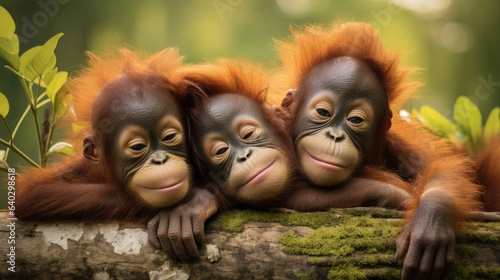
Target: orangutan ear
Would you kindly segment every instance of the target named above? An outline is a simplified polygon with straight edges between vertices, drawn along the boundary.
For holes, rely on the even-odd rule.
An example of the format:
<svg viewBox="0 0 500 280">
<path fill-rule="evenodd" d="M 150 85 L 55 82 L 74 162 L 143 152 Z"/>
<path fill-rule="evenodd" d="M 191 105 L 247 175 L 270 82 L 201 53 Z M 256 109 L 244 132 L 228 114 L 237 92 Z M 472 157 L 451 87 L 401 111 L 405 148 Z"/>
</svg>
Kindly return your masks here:
<svg viewBox="0 0 500 280">
<path fill-rule="evenodd" d="M 289 89 L 286 94 L 285 98 L 282 101 L 281 106 L 284 110 L 288 110 L 290 106 L 294 103 L 297 89 Z"/>
<path fill-rule="evenodd" d="M 100 148 L 97 146 L 93 136 L 89 135 L 84 138 L 84 144 L 83 153 L 84 157 L 93 163 L 96 164 L 100 163 L 101 158 L 100 157 Z"/>
</svg>

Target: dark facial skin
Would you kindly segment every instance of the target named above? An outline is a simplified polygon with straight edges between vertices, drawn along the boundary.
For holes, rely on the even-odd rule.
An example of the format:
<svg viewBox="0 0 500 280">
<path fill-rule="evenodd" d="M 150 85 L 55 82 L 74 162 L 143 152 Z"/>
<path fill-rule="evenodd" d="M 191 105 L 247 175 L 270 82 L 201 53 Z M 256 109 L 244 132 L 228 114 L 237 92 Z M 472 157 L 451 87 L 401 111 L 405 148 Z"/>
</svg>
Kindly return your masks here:
<svg viewBox="0 0 500 280">
<path fill-rule="evenodd" d="M 369 155 L 373 152 L 375 140 L 378 132 L 382 129 L 389 112 L 386 94 L 376 74 L 364 63 L 354 58 L 348 57 L 339 57 L 321 63 L 310 72 L 296 92 L 299 101 L 295 116 L 293 134 L 294 143 L 298 153 L 301 170 L 310 181 L 319 186 L 330 187 L 345 181 L 365 159 L 362 155 Z"/>
<path fill-rule="evenodd" d="M 189 189 L 189 171 L 186 159 L 187 155 L 183 128 L 181 122 L 181 113 L 177 101 L 167 92 L 161 91 L 153 85 L 137 85 L 122 77 L 112 82 L 114 86 L 109 86 L 103 90 L 96 102 L 93 119 L 94 135 L 86 137 L 84 141 L 84 154 L 88 159 L 98 162 L 103 158 L 110 164 L 118 182 L 126 187 L 127 191 L 138 196 L 144 201 L 154 207 L 169 207 L 181 201 L 186 195 Z M 120 82 L 126 86 L 115 86 Z M 125 88 L 129 94 L 122 94 Z"/>
<path fill-rule="evenodd" d="M 367 158 L 376 154 L 376 143 L 390 127 L 390 112 L 386 95 L 378 77 L 366 64 L 354 58 L 340 57 L 323 62 L 309 73 L 296 93 L 298 99 L 294 124 L 294 143 L 298 153 L 301 169 L 306 177 L 318 186 L 331 187 L 349 178 L 357 167 L 371 165 Z M 421 197 L 417 208 L 411 220 L 404 228 L 396 242 L 397 258 L 406 256 L 402 273 L 402 279 L 445 279 L 449 273 L 454 260 L 455 233 L 453 227 L 453 210 L 455 206 L 453 197 L 441 187 L 450 184 L 446 174 L 446 168 L 434 169 L 440 171 L 433 176 L 423 174 L 436 172 L 419 164 L 410 167 L 416 175 L 433 177 L 425 186 L 426 191 Z M 413 150 L 409 147 L 398 152 L 398 157 L 405 158 L 405 153 L 411 154 Z M 453 186 L 468 182 L 459 180 Z M 352 192 L 356 193 L 356 188 L 348 187 Z M 358 185 L 361 189 L 367 187 Z M 381 155 L 386 158 L 391 156 Z M 407 147 L 400 143 L 401 147 Z"/>
<path fill-rule="evenodd" d="M 237 94 L 218 94 L 211 97 L 202 110 L 200 120 L 194 127 L 197 149 L 203 156 L 201 160 L 209 172 L 210 179 L 219 180 L 224 189 L 225 194 L 238 200 L 260 202 L 264 200 L 274 198 L 284 188 L 289 172 L 289 166 L 287 158 L 281 148 L 276 136 L 265 117 L 262 106 L 251 99 Z"/>
</svg>

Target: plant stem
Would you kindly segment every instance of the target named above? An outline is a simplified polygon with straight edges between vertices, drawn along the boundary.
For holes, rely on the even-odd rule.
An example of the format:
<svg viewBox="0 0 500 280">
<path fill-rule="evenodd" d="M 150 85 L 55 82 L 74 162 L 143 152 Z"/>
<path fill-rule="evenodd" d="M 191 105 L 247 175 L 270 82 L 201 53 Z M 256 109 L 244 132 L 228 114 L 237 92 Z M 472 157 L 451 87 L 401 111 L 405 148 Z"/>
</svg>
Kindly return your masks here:
<svg viewBox="0 0 500 280">
<path fill-rule="evenodd" d="M 49 151 L 51 140 L 53 133 L 55 125 L 55 110 L 52 110 L 50 125 L 45 147 L 45 152 L 44 156 L 42 160 L 42 165 L 43 167 L 46 163 L 48 156 L 47 152 Z"/>
<path fill-rule="evenodd" d="M 51 138 L 52 138 L 55 125 L 52 123 L 50 127 L 49 132 L 47 139 L 46 148 L 45 150 L 48 151 L 50 147 Z M 44 156 L 44 157 L 42 165 L 44 165 L 45 164 L 48 157 L 48 156 L 47 152 Z M 54 118 L 54 115 L 51 117 Z"/>
<path fill-rule="evenodd" d="M 12 134 L 11 141 L 12 144 L 13 142 L 13 141 L 22 122 L 27 115 L 30 109 L 30 106 L 28 105 L 25 111 L 19 120 Z M 7 148 L 6 151 L 5 160 L 6 162 L 10 151 L 10 148 Z"/>
<path fill-rule="evenodd" d="M 31 109 L 33 116 L 38 141 L 39 151 L 39 160 L 41 163 L 43 156 L 42 157 L 43 150 L 43 145 L 42 141 L 40 128 L 39 126 L 36 106 L 33 106 Z"/>
<path fill-rule="evenodd" d="M 8 123 L 5 118 L 2 117 L 2 119 L 3 119 L 8 131 L 10 138 L 10 143 L 13 143 L 13 137 L 11 132 L 10 127 L 8 124 Z"/>
<path fill-rule="evenodd" d="M 42 142 L 40 129 L 38 121 L 36 102 L 33 97 L 32 88 L 27 86 L 26 82 L 25 80 L 20 78 L 22 84 L 29 101 L 31 111 L 33 116 L 35 128 L 37 136 L 39 151 L 39 162 L 42 162 L 43 145 Z"/>
<path fill-rule="evenodd" d="M 30 164 L 35 167 L 39 167 L 40 169 L 40 165 L 39 165 L 27 156 L 13 144 L 9 144 L 9 143 L 2 139 L 0 139 L 0 144 L 2 144 L 9 148 L 15 152 Z"/>
<path fill-rule="evenodd" d="M 47 99 L 42 102 L 38 103 L 37 108 L 37 109 L 40 108 L 45 105 L 51 102 L 51 100 L 49 99 Z"/>
<path fill-rule="evenodd" d="M 41 87 L 38 83 L 37 88 L 37 92 L 35 97 L 35 101 L 36 99 L 38 103 L 38 101 L 40 91 L 40 87 Z M 40 83 L 41 81 L 41 76 L 40 78 Z"/>
<path fill-rule="evenodd" d="M 30 107 L 29 104 L 21 117 L 18 122 L 12 134 L 12 139 L 11 141 L 12 143 L 19 129 L 21 124 L 24 120 L 30 110 Z M 42 98 L 46 96 L 46 93 L 44 93 L 38 98 L 37 103 L 37 108 L 39 108 L 49 103 L 50 103 L 50 99 L 47 99 L 39 103 L 38 103 Z M 11 148 L 7 148 L 6 150 L 5 161 L 7 161 L 10 149 Z"/>
<path fill-rule="evenodd" d="M 19 76 L 19 78 L 20 80 L 26 95 L 30 106 L 33 106 L 34 100 L 32 99 L 34 99 L 32 94 L 30 94 L 31 92 L 26 83 L 26 82 L 22 76 Z"/>
<path fill-rule="evenodd" d="M 13 68 L 7 65 L 5 65 L 5 68 L 11 71 L 12 72 L 21 79 L 26 80 L 28 80 L 25 77 Z"/>
</svg>

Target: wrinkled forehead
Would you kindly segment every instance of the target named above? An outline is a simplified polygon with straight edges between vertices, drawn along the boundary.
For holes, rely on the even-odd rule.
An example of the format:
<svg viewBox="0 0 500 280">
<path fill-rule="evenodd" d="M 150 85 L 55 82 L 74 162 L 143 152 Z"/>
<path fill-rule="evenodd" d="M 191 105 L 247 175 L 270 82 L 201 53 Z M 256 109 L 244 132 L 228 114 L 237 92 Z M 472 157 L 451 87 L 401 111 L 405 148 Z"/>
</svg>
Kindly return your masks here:
<svg viewBox="0 0 500 280">
<path fill-rule="evenodd" d="M 262 105 L 247 97 L 240 95 L 231 93 L 215 94 L 209 98 L 209 102 L 203 104 L 200 117 L 198 129 L 200 133 L 204 134 L 216 132 L 222 133 L 231 131 L 232 125 L 235 120 L 239 118 L 251 118 L 261 123 L 265 123 L 265 116 Z"/>
<path fill-rule="evenodd" d="M 132 124 L 147 128 L 155 126 L 165 115 L 170 115 L 181 121 L 182 118 L 180 105 L 168 90 L 151 87 L 129 87 L 126 92 L 118 89 L 114 92 L 110 92 L 105 100 L 100 100 L 103 112 L 103 116 L 110 119 L 116 124 L 125 125 Z"/>
<path fill-rule="evenodd" d="M 319 92 L 329 92 L 339 98 L 341 102 L 347 102 L 361 98 L 367 99 L 375 103 L 387 104 L 387 97 L 384 89 L 379 79 L 373 70 L 365 63 L 353 57 L 338 57 L 321 63 L 317 66 L 307 75 L 299 89 L 305 102 L 307 102 Z"/>
</svg>

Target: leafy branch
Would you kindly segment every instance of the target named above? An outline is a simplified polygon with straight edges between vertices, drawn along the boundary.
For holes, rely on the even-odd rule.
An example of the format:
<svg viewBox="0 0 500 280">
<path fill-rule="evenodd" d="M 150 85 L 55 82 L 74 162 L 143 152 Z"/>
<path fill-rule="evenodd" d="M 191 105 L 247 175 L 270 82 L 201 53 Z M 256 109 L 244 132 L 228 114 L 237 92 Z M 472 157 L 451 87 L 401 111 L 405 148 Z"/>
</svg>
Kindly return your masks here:
<svg viewBox="0 0 500 280">
<path fill-rule="evenodd" d="M 411 113 L 414 115 L 430 128 L 432 132 L 439 136 L 447 139 L 452 142 L 461 144 L 465 146 L 469 154 L 473 155 L 480 151 L 487 141 L 494 136 L 500 134 L 500 107 L 495 107 L 490 113 L 483 128 L 482 123 L 482 117 L 479 108 L 468 98 L 464 96 L 459 96 L 455 103 L 453 114 L 455 123 L 449 120 L 434 109 L 429 106 L 423 106 L 419 112 L 415 110 Z"/>
<path fill-rule="evenodd" d="M 7 97 L 0 91 L 0 115 L 7 129 L 9 136 L 8 140 L 0 139 L 0 144 L 6 147 L 6 151 L 0 151 L 0 169 L 6 169 L 8 157 L 11 150 L 16 153 L 28 163 L 36 167 L 44 167 L 50 153 L 57 152 L 72 153 L 72 147 L 65 143 L 52 145 L 53 134 L 57 120 L 66 112 L 70 99 L 64 86 L 68 78 L 68 73 L 64 71 L 58 71 L 56 64 L 56 57 L 54 51 L 63 33 L 58 34 L 48 40 L 44 45 L 31 48 L 19 56 L 19 40 L 15 32 L 15 23 L 11 16 L 6 9 L 0 6 L 0 56 L 9 64 L 4 67 L 16 76 L 21 84 L 27 99 L 28 105 L 23 114 L 17 122 L 13 132 L 7 120 L 10 107 Z M 34 121 L 38 151 L 38 163 L 29 157 L 16 146 L 14 142 L 18 131 L 22 123 L 30 112 Z M 46 133 L 41 128 L 41 123 L 38 118 L 38 109 L 50 103 L 52 108 Z"/>
</svg>

